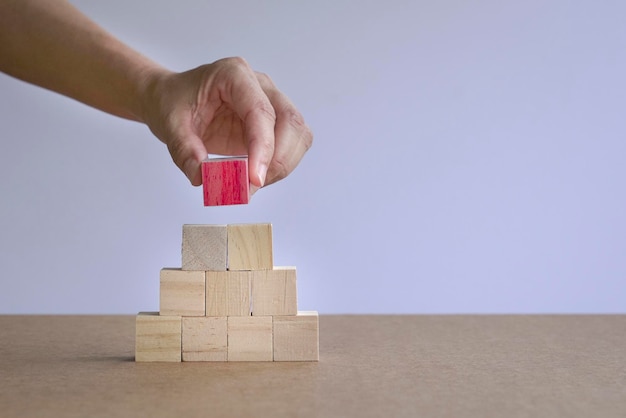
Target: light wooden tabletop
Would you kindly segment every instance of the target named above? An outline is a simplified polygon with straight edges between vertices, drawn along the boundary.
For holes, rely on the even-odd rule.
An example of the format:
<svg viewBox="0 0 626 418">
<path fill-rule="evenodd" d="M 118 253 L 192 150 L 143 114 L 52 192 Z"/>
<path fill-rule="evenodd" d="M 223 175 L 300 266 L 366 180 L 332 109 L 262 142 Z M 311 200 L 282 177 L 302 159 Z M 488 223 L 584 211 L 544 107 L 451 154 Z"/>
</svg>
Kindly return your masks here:
<svg viewBox="0 0 626 418">
<path fill-rule="evenodd" d="M 626 417 L 626 315 L 483 316 L 320 316 L 320 363 L 134 363 L 134 316 L 0 316 L 0 417 L 191 417 L 196 416 L 229 417 L 411 417 L 422 416 L 445 417 Z"/>
</svg>

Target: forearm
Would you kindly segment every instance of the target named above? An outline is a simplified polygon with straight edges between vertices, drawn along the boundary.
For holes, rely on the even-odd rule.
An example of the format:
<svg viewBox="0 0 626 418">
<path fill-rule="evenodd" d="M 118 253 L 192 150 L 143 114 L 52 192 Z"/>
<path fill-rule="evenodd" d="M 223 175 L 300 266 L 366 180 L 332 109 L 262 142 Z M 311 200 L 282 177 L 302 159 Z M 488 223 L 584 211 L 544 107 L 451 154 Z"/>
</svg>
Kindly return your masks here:
<svg viewBox="0 0 626 418">
<path fill-rule="evenodd" d="M 63 94 L 106 112 L 132 120 L 143 121 L 143 103 L 151 80 L 167 71 L 122 43 L 86 17 L 65 0 L 0 0 L 0 71 L 20 79 Z"/>
<path fill-rule="evenodd" d="M 293 170 L 312 143 L 312 135 L 296 108 L 267 76 L 257 73 L 241 58 L 224 59 L 180 73 L 172 73 L 128 47 L 86 17 L 65 0 L 0 0 L 0 71 L 23 80 L 57 92 L 114 115 L 145 123 L 156 136 L 166 144 L 174 161 L 194 185 L 201 185 L 200 164 L 208 153 L 238 154 L 247 153 L 249 157 L 250 184 L 257 188 L 280 180 Z"/>
</svg>

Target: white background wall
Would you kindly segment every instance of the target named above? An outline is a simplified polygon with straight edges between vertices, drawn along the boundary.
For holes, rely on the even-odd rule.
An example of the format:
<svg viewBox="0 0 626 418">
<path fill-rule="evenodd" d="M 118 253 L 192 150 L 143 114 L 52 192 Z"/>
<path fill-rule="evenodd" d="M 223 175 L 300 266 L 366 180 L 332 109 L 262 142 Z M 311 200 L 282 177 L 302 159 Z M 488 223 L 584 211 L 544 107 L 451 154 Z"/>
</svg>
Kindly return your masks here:
<svg viewBox="0 0 626 418">
<path fill-rule="evenodd" d="M 109 116 L 57 95 L 0 75 L 0 313 L 128 313 L 158 309 L 158 270 L 164 266 L 180 266 L 181 225 L 187 223 L 273 222 L 276 264 L 298 266 L 300 307 L 325 313 L 586 312 L 626 312 L 626 116 L 626 46 L 625 3 L 620 1 L 305 1 L 189 1 L 177 2 L 76 0 L 74 4 L 120 38 L 171 69 L 183 70 L 227 56 L 242 55 L 257 69 L 268 73 L 299 107 L 316 135 L 314 147 L 291 177 L 258 193 L 247 207 L 203 208 L 201 189 L 192 188 L 172 164 L 165 149 L 144 126 Z"/>
</svg>

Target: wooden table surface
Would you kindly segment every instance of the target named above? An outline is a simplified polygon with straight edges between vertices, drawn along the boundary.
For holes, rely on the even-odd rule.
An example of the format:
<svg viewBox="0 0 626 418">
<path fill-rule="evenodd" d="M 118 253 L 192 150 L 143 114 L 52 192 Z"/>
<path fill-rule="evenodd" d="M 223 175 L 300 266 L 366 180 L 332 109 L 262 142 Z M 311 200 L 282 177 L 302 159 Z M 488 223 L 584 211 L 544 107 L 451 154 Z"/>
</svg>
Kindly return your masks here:
<svg viewBox="0 0 626 418">
<path fill-rule="evenodd" d="M 626 417 L 626 315 L 481 316 L 320 316 L 320 363 L 134 363 L 134 316 L 0 316 L 0 417 L 197 417 L 413 417 L 422 416 L 445 417 Z"/>
</svg>

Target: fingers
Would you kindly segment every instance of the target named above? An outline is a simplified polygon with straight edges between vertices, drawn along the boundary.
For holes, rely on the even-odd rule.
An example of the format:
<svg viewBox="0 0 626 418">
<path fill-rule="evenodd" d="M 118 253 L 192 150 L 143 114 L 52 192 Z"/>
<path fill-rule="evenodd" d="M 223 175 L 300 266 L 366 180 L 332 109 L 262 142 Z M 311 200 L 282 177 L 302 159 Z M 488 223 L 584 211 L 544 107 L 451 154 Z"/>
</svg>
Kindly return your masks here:
<svg viewBox="0 0 626 418">
<path fill-rule="evenodd" d="M 223 70 L 227 80 L 223 100 L 229 104 L 242 120 L 244 124 L 244 133 L 248 147 L 248 159 L 251 185 L 258 188 L 263 187 L 266 181 L 267 172 L 274 154 L 274 129 L 276 122 L 276 115 L 273 107 L 268 97 L 264 92 L 259 83 L 254 72 L 242 58 L 229 58 L 216 62 L 223 66 Z"/>
<path fill-rule="evenodd" d="M 170 133 L 163 136 L 174 161 L 194 186 L 202 184 L 200 164 L 206 156 L 209 145 L 215 149 L 215 143 L 211 142 L 212 138 L 221 141 L 224 150 L 236 149 L 243 145 L 247 148 L 251 191 L 273 183 L 285 177 L 295 169 L 312 143 L 312 135 L 301 115 L 287 97 L 276 88 L 269 77 L 254 72 L 242 58 L 227 58 L 197 69 L 186 75 L 204 74 L 190 84 L 200 85 L 196 99 L 185 103 L 195 103 L 196 107 L 182 112 L 169 112 L 164 123 Z M 233 118 L 214 118 L 223 103 L 230 109 L 231 115 L 241 120 L 231 126 L 228 121 Z M 185 120 L 177 120 L 177 115 Z M 213 136 L 217 131 L 222 133 Z"/>
<path fill-rule="evenodd" d="M 287 96 L 278 90 L 268 76 L 264 74 L 256 74 L 275 111 L 276 115 L 274 152 L 268 170 L 265 185 L 274 183 L 284 178 L 292 172 L 312 145 L 313 137 L 312 133 L 304 121 L 302 116 Z"/>
<path fill-rule="evenodd" d="M 274 135 L 273 126 L 275 123 L 275 116 L 265 108 L 250 112 L 244 120 L 245 126 L 245 133 L 248 143 L 248 159 L 251 184 L 260 188 L 266 184 L 266 177 L 270 163 L 274 154 Z"/>
</svg>

